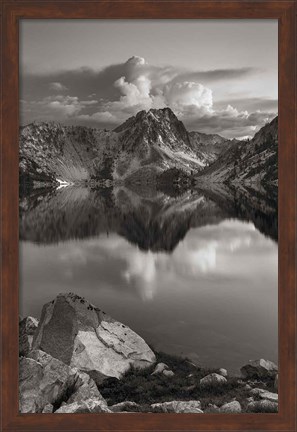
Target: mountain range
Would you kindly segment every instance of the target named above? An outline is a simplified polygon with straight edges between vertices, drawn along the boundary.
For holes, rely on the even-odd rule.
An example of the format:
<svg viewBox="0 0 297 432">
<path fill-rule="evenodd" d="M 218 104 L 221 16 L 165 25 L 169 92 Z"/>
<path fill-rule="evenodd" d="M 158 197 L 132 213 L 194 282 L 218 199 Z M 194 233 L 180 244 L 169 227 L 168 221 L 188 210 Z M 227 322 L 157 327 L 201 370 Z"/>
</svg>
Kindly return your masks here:
<svg viewBox="0 0 297 432">
<path fill-rule="evenodd" d="M 110 182 L 120 184 L 155 184 L 163 173 L 174 171 L 174 178 L 168 177 L 169 181 L 180 181 L 179 173 L 198 183 L 266 183 L 277 184 L 277 118 L 258 131 L 252 140 L 247 141 L 229 140 L 215 134 L 209 135 L 198 132 L 188 132 L 182 122 L 178 120 L 170 108 L 141 111 L 112 131 L 78 126 L 71 126 L 50 122 L 33 123 L 20 128 L 20 183 L 30 185 L 60 184 L 67 183 Z"/>
</svg>

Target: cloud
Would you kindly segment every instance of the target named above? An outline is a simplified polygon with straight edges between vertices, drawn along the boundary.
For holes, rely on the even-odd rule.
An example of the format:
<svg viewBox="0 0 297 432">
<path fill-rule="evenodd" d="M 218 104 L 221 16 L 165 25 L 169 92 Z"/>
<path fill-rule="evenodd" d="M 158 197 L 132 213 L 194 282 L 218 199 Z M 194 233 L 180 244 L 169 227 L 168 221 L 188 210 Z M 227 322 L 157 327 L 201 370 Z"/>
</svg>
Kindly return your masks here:
<svg viewBox="0 0 297 432">
<path fill-rule="evenodd" d="M 187 72 L 179 74 L 174 80 L 177 81 L 183 81 L 187 80 L 194 81 L 201 81 L 209 83 L 214 82 L 221 81 L 225 81 L 244 78 L 261 71 L 259 69 L 248 67 L 244 68 L 218 69 L 205 71 L 191 72 Z"/>
<path fill-rule="evenodd" d="M 244 136 L 252 136 L 263 126 L 268 122 L 270 122 L 277 114 L 273 112 L 263 112 L 259 110 L 255 112 L 250 113 L 247 111 L 240 111 L 229 104 L 225 109 L 214 111 L 199 117 L 195 116 L 195 113 L 184 113 L 184 122 L 188 130 L 202 130 L 206 133 L 214 133 L 221 134 L 229 138 L 239 138 L 243 139 Z"/>
<path fill-rule="evenodd" d="M 192 71 L 171 66 L 156 66 L 148 64 L 144 58 L 139 56 L 132 56 L 126 62 L 108 66 L 99 71 L 88 68 L 81 68 L 77 70 L 37 76 L 29 75 L 24 77 L 22 88 L 22 98 L 26 101 L 22 104 L 21 117 L 23 123 L 27 123 L 33 120 L 50 119 L 90 125 L 102 128 L 112 128 L 123 122 L 129 117 L 144 109 L 170 107 L 183 122 L 188 129 L 207 133 L 214 132 L 230 138 L 235 137 L 249 136 L 260 127 L 276 115 L 275 102 L 264 101 L 261 105 L 261 98 L 256 98 L 249 100 L 245 108 L 244 99 L 233 99 L 231 104 L 228 100 L 216 102 L 216 94 L 212 87 L 214 83 L 220 82 L 220 88 L 225 85 L 223 81 L 238 80 L 247 80 L 252 74 L 260 72 L 254 68 L 222 69 L 206 71 Z M 68 96 L 60 95 L 67 90 Z M 226 86 L 226 95 L 230 85 Z"/>
<path fill-rule="evenodd" d="M 67 89 L 68 88 L 59 82 L 51 82 L 49 85 L 50 90 L 61 92 L 62 91 L 66 91 Z"/>
<path fill-rule="evenodd" d="M 74 96 L 55 95 L 46 97 L 39 101 L 29 101 L 22 100 L 21 104 L 23 115 L 30 115 L 35 120 L 41 120 L 45 121 L 54 120 L 64 121 L 68 119 L 77 119 L 80 112 L 85 109 L 98 103 L 98 101 L 94 100 L 80 101 L 78 97 Z"/>
<path fill-rule="evenodd" d="M 102 112 L 97 112 L 90 115 L 87 115 L 83 114 L 78 116 L 77 118 L 78 120 L 82 120 L 88 122 L 97 122 L 101 124 L 110 124 L 112 125 L 117 123 L 117 119 L 114 115 L 107 111 L 100 111 Z"/>
<path fill-rule="evenodd" d="M 238 97 L 231 97 L 227 99 L 221 100 L 216 102 L 217 109 L 222 109 L 229 104 L 235 107 L 239 110 L 246 110 L 250 112 L 263 111 L 270 112 L 274 112 L 274 113 L 278 111 L 278 99 L 259 97 L 247 97 L 243 98 L 240 96 Z"/>
<path fill-rule="evenodd" d="M 213 102 L 212 91 L 208 88 L 197 82 L 193 82 L 185 81 L 185 82 L 170 84 L 165 87 L 164 91 L 165 101 L 166 105 L 167 105 L 178 111 L 182 111 L 188 107 L 195 107 L 196 109 L 208 111 L 212 110 Z"/>
</svg>

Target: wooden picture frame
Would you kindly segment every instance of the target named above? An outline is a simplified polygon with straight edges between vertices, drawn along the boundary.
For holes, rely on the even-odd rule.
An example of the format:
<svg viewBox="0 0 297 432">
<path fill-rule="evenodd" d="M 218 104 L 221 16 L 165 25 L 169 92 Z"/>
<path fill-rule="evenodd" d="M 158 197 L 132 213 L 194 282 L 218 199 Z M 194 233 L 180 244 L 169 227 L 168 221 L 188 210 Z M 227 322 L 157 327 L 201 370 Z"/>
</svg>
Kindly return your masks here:
<svg viewBox="0 0 297 432">
<path fill-rule="evenodd" d="M 296 430 L 296 278 L 295 244 L 296 226 L 296 95 L 296 45 L 296 2 L 290 0 L 268 1 L 247 1 L 139 0 L 2 0 L 2 130 L 1 145 L 2 177 L 1 186 L 2 208 L 2 294 L 1 299 L 2 345 L 2 428 L 3 432 L 32 431 L 205 431 L 257 430 L 292 431 Z M 18 409 L 18 257 L 18 202 L 19 196 L 18 173 L 18 111 L 19 97 L 18 90 L 19 20 L 29 19 L 89 19 L 224 19 L 277 19 L 279 25 L 279 231 L 279 412 L 275 414 L 168 414 L 71 414 L 67 415 L 35 414 L 19 414 Z"/>
</svg>

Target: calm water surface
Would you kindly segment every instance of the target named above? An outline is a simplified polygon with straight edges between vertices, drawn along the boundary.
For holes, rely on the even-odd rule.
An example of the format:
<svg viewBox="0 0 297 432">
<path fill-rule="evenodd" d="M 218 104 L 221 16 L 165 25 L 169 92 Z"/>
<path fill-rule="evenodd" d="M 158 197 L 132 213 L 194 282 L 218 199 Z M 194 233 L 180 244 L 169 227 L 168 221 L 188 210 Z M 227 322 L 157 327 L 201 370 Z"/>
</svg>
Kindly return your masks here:
<svg viewBox="0 0 297 432">
<path fill-rule="evenodd" d="M 60 292 L 74 292 L 86 298 L 116 319 L 128 325 L 156 349 L 175 354 L 188 356 L 198 363 L 209 367 L 226 367 L 230 372 L 237 373 L 242 365 L 250 359 L 264 358 L 277 362 L 277 271 L 278 247 L 273 234 L 267 235 L 267 219 L 262 214 L 253 222 L 250 217 L 235 217 L 233 207 L 219 205 L 212 199 L 198 193 L 186 195 L 181 198 L 169 198 L 162 195 L 140 197 L 131 192 L 113 193 L 112 206 L 105 207 L 111 200 L 85 191 L 71 197 L 69 192 L 59 191 L 52 194 L 28 198 L 21 211 L 20 280 L 20 304 L 21 314 L 39 317 L 43 304 L 51 300 Z M 261 232 L 254 225 L 262 227 Z"/>
</svg>

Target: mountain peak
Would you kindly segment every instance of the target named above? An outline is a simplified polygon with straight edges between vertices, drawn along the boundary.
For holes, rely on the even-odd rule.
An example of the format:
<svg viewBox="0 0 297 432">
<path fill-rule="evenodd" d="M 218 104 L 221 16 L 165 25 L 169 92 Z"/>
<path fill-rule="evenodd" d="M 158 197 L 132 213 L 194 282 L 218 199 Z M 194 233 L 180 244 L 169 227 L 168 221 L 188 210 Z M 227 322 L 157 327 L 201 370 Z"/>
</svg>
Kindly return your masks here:
<svg viewBox="0 0 297 432">
<path fill-rule="evenodd" d="M 114 132 L 120 134 L 120 140 L 124 148 L 128 151 L 138 148 L 141 152 L 151 146 L 156 146 L 159 148 L 165 145 L 173 151 L 177 151 L 185 149 L 192 150 L 189 135 L 184 125 L 176 116 L 170 108 L 167 107 L 162 109 L 151 109 L 148 111 L 140 111 L 134 116 L 128 119 L 121 125 L 114 129 Z"/>
<path fill-rule="evenodd" d="M 123 123 L 114 129 L 114 133 L 115 132 L 119 133 L 129 128 L 133 125 L 138 122 L 144 123 L 145 122 L 149 123 L 150 121 L 155 122 L 161 122 L 165 121 L 180 122 L 176 116 L 173 112 L 169 107 L 166 107 L 161 109 L 151 109 L 147 111 L 143 110 L 139 111 L 135 116 L 130 117 Z"/>
</svg>

